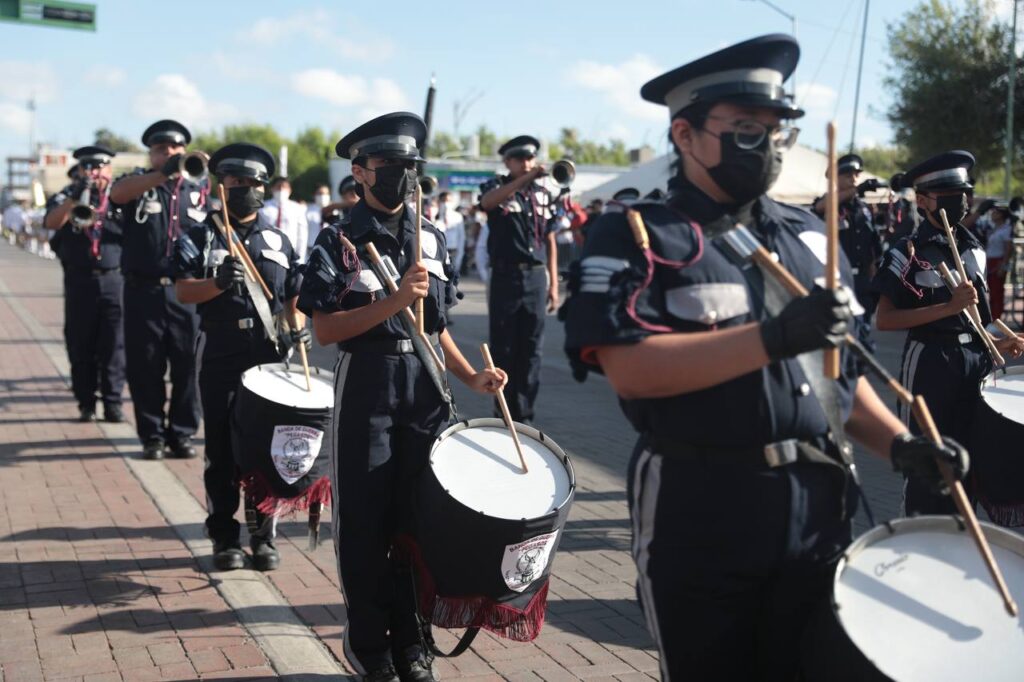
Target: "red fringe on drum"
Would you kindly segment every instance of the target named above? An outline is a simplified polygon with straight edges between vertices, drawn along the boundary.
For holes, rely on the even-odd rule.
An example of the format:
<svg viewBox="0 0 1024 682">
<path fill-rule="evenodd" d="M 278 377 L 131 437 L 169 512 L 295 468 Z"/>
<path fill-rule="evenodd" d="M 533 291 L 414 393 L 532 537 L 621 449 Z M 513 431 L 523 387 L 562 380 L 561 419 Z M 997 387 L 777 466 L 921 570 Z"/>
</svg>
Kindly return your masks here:
<svg viewBox="0 0 1024 682">
<path fill-rule="evenodd" d="M 312 502 L 330 506 L 331 500 L 331 486 L 329 477 L 325 476 L 318 479 L 303 492 L 292 498 L 277 498 L 272 487 L 261 472 L 257 470 L 243 475 L 240 482 L 242 487 L 251 498 L 256 501 L 256 508 L 262 513 L 276 517 L 283 517 L 297 511 L 306 511 Z"/>
<path fill-rule="evenodd" d="M 490 631 L 503 638 L 521 642 L 532 642 L 540 633 L 545 619 L 548 588 L 548 577 L 543 577 L 543 583 L 523 609 L 482 596 L 469 596 L 451 597 L 438 595 L 433 579 L 414 541 L 404 536 L 396 544 L 398 549 L 406 554 L 414 569 L 420 613 L 422 617 L 436 627 L 447 628 L 464 628 L 475 627 Z"/>
</svg>

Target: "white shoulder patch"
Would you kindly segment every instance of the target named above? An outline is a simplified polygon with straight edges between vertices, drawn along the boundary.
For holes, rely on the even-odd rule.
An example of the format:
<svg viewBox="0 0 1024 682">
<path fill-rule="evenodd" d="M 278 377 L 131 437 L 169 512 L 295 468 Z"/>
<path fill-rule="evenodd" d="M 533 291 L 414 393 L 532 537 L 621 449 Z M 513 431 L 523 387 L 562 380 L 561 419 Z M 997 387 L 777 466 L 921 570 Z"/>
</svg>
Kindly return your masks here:
<svg viewBox="0 0 1024 682">
<path fill-rule="evenodd" d="M 262 249 L 261 252 L 261 256 L 276 263 L 285 269 L 289 269 L 290 265 L 286 256 L 280 250 Z"/>
<path fill-rule="evenodd" d="M 268 248 L 278 251 L 282 250 L 283 242 L 282 235 L 274 230 L 264 230 L 261 234 L 264 241 Z"/>
<path fill-rule="evenodd" d="M 818 259 L 824 265 L 827 259 L 827 237 L 822 233 L 808 230 L 800 233 L 799 238 Z"/>
<path fill-rule="evenodd" d="M 352 290 L 365 293 L 369 293 L 383 290 L 381 282 L 373 271 L 365 268 L 359 271 L 358 279 L 354 273 L 350 273 L 347 277 Z"/>
<path fill-rule="evenodd" d="M 420 237 L 422 254 L 427 257 L 433 259 L 437 259 L 438 243 L 437 238 L 433 233 L 426 230 L 421 230 Z"/>
</svg>

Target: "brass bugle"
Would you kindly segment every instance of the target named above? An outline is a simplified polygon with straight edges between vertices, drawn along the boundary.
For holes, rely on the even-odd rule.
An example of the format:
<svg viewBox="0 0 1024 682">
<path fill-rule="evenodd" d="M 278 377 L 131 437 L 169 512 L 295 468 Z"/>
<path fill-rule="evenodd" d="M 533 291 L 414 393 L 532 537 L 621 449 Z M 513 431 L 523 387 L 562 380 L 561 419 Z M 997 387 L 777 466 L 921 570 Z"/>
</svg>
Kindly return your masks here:
<svg viewBox="0 0 1024 682">
<path fill-rule="evenodd" d="M 554 182 L 562 188 L 568 188 L 574 180 L 576 173 L 575 166 L 573 162 L 567 159 L 562 159 L 555 163 L 551 169 L 550 174 Z"/>
<path fill-rule="evenodd" d="M 92 226 L 96 221 L 98 216 L 96 210 L 90 205 L 91 193 L 91 189 L 87 186 L 75 204 L 72 208 L 70 214 L 70 220 L 72 227 L 78 230 L 84 229 Z"/>
<path fill-rule="evenodd" d="M 424 175 L 419 178 L 418 182 L 423 195 L 424 196 L 432 196 L 437 190 L 438 186 L 438 182 L 436 178 L 428 175 Z"/>
<path fill-rule="evenodd" d="M 192 182 L 199 182 L 207 176 L 208 172 L 208 168 L 209 156 L 200 150 L 183 155 L 179 163 L 179 174 L 186 180 Z"/>
</svg>

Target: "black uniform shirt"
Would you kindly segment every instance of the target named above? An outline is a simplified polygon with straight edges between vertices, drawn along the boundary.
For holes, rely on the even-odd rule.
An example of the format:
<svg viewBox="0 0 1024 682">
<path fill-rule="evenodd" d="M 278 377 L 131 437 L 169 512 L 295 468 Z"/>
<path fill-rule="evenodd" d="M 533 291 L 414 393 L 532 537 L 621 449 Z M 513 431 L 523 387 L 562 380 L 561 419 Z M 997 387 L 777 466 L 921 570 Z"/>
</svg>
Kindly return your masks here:
<svg viewBox="0 0 1024 682">
<path fill-rule="evenodd" d="M 566 322 L 566 348 L 575 370 L 600 371 L 590 350 L 601 346 L 636 343 L 654 334 L 670 332 L 697 333 L 758 321 L 764 317 L 763 283 L 756 267 L 741 270 L 715 243 L 706 241 L 701 224 L 722 227 L 734 223 L 721 207 L 690 184 L 681 184 L 668 203 L 636 202 L 631 205 L 642 213 L 655 255 L 685 266 L 656 264 L 649 286 L 644 287 L 649 263 L 635 242 L 623 212 L 607 212 L 592 225 L 579 265 L 574 264 L 570 277 L 570 297 L 561 313 Z M 792 438 L 820 442 L 828 432 L 827 419 L 797 359 L 786 359 L 726 382 L 705 389 L 671 397 L 619 400 L 629 420 L 641 434 L 701 447 L 738 448 L 755 447 Z M 751 206 L 751 230 L 807 288 L 822 276 L 825 253 L 824 225 L 809 212 L 762 197 Z M 842 419 L 850 413 L 859 366 L 844 349 L 838 390 Z M 850 283 L 849 265 L 842 261 L 843 281 Z"/>
<path fill-rule="evenodd" d="M 874 227 L 870 208 L 855 194 L 852 198 L 838 207 L 840 245 L 852 268 L 855 278 L 869 278 L 882 253 L 880 234 Z"/>
<path fill-rule="evenodd" d="M 205 219 L 203 186 L 183 180 L 178 190 L 177 207 L 178 220 L 177 231 L 170 218 L 174 192 L 179 180 L 173 179 L 146 192 L 141 196 L 122 205 L 122 224 L 124 232 L 122 266 L 126 274 L 150 278 L 172 277 L 172 266 L 173 240 Z M 140 168 L 133 171 L 133 175 L 145 174 L 150 171 Z"/>
<path fill-rule="evenodd" d="M 920 308 L 949 302 L 953 296 L 942 281 L 938 268 L 939 262 L 944 262 L 956 277 L 956 268 L 945 234 L 926 220 L 922 220 L 915 232 L 895 243 L 886 253 L 874 283 L 879 292 L 889 298 L 895 307 L 902 309 Z M 975 237 L 963 227 L 956 227 L 956 235 L 965 269 L 978 292 L 979 301 L 978 308 L 983 322 L 987 325 L 991 319 L 984 268 L 986 263 L 984 251 Z M 943 318 L 915 328 L 928 332 L 942 332 L 963 333 L 971 330 L 963 314 Z"/>
<path fill-rule="evenodd" d="M 285 302 L 297 296 L 301 283 L 299 261 L 287 236 L 258 217 L 245 238 L 239 231 L 236 235 L 243 240 L 247 251 L 274 297 L 268 301 L 271 312 L 275 315 L 283 309 Z M 229 253 L 226 241 L 214 224 L 211 215 L 206 221 L 192 228 L 179 239 L 175 247 L 175 276 L 196 279 L 215 277 L 219 265 Z M 197 306 L 203 330 L 214 327 L 213 322 L 232 322 L 246 317 L 258 322 L 259 316 L 248 292 L 240 296 L 232 286 L 214 298 Z"/>
<path fill-rule="evenodd" d="M 83 230 L 73 227 L 69 219 L 59 230 L 50 242 L 67 272 L 88 271 L 95 269 L 111 270 L 120 266 L 122 254 L 122 242 L 121 209 L 108 202 L 106 211 L 97 231 L 95 227 Z M 71 194 L 73 186 L 69 185 L 59 193 L 52 196 L 47 203 L 47 213 L 61 206 Z M 97 209 L 100 201 L 94 198 L 90 203 Z M 94 239 L 98 248 L 98 254 L 94 255 Z"/>
<path fill-rule="evenodd" d="M 415 210 L 407 204 L 395 237 L 384 226 L 385 217 L 373 210 L 362 200 L 349 211 L 339 224 L 322 228 L 309 257 L 299 299 L 299 309 L 310 317 L 315 310 L 326 313 L 358 309 L 386 295 L 383 285 L 374 272 L 364 248 L 367 243 L 372 241 L 382 258 L 390 258 L 400 278 L 414 261 Z M 444 234 L 427 220 L 423 220 L 421 234 L 423 262 L 429 272 L 429 294 L 424 300 L 424 331 L 428 334 L 444 331 L 448 309 L 455 305 L 457 297 L 457 278 L 448 256 Z M 356 338 L 360 340 L 401 340 L 410 338 L 397 315 L 392 317 Z M 359 250 L 358 260 L 346 253 L 339 238 L 339 231 Z"/>
<path fill-rule="evenodd" d="M 487 213 L 489 230 L 487 245 L 490 264 L 518 264 L 522 263 L 543 264 L 547 258 L 547 236 L 553 230 L 554 199 L 551 193 L 540 184 L 533 182 Z M 500 176 L 481 184 L 480 189 L 482 195 L 512 180 L 509 176 Z"/>
</svg>

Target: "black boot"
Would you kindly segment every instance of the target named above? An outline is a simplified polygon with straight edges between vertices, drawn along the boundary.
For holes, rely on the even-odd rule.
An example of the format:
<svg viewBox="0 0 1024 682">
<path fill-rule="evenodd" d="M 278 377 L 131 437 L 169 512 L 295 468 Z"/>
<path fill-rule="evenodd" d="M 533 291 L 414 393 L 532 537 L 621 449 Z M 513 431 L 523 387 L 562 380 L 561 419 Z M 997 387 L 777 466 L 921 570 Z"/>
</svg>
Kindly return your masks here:
<svg viewBox="0 0 1024 682">
<path fill-rule="evenodd" d="M 421 646 L 413 645 L 405 649 L 397 658 L 396 669 L 401 682 L 436 682 L 440 679 L 433 667 L 433 656 L 424 652 Z"/>
<path fill-rule="evenodd" d="M 144 445 L 142 458 L 148 460 L 161 460 L 164 456 L 164 441 L 157 439 L 150 439 Z"/>
<path fill-rule="evenodd" d="M 189 459 L 197 457 L 197 453 L 189 437 L 185 437 L 172 443 L 169 448 L 169 454 L 172 458 L 181 459 Z"/>
<path fill-rule="evenodd" d="M 214 553 L 213 558 L 216 569 L 221 571 L 236 570 L 244 567 L 245 560 L 245 556 L 237 540 L 232 541 L 214 541 Z"/>
<path fill-rule="evenodd" d="M 266 572 L 277 569 L 280 563 L 280 557 L 278 552 L 271 541 L 261 538 L 255 538 L 251 540 L 252 562 L 255 570 Z"/>
<path fill-rule="evenodd" d="M 111 423 L 123 423 L 125 420 L 121 405 L 109 404 L 104 406 L 104 421 Z"/>
<path fill-rule="evenodd" d="M 94 421 L 96 415 L 94 407 L 80 407 L 80 413 L 78 421 L 82 423 L 86 423 Z"/>
<path fill-rule="evenodd" d="M 363 682 L 401 682 L 401 678 L 397 675 L 394 665 L 388 664 L 370 670 L 365 674 L 361 678 Z"/>
</svg>

